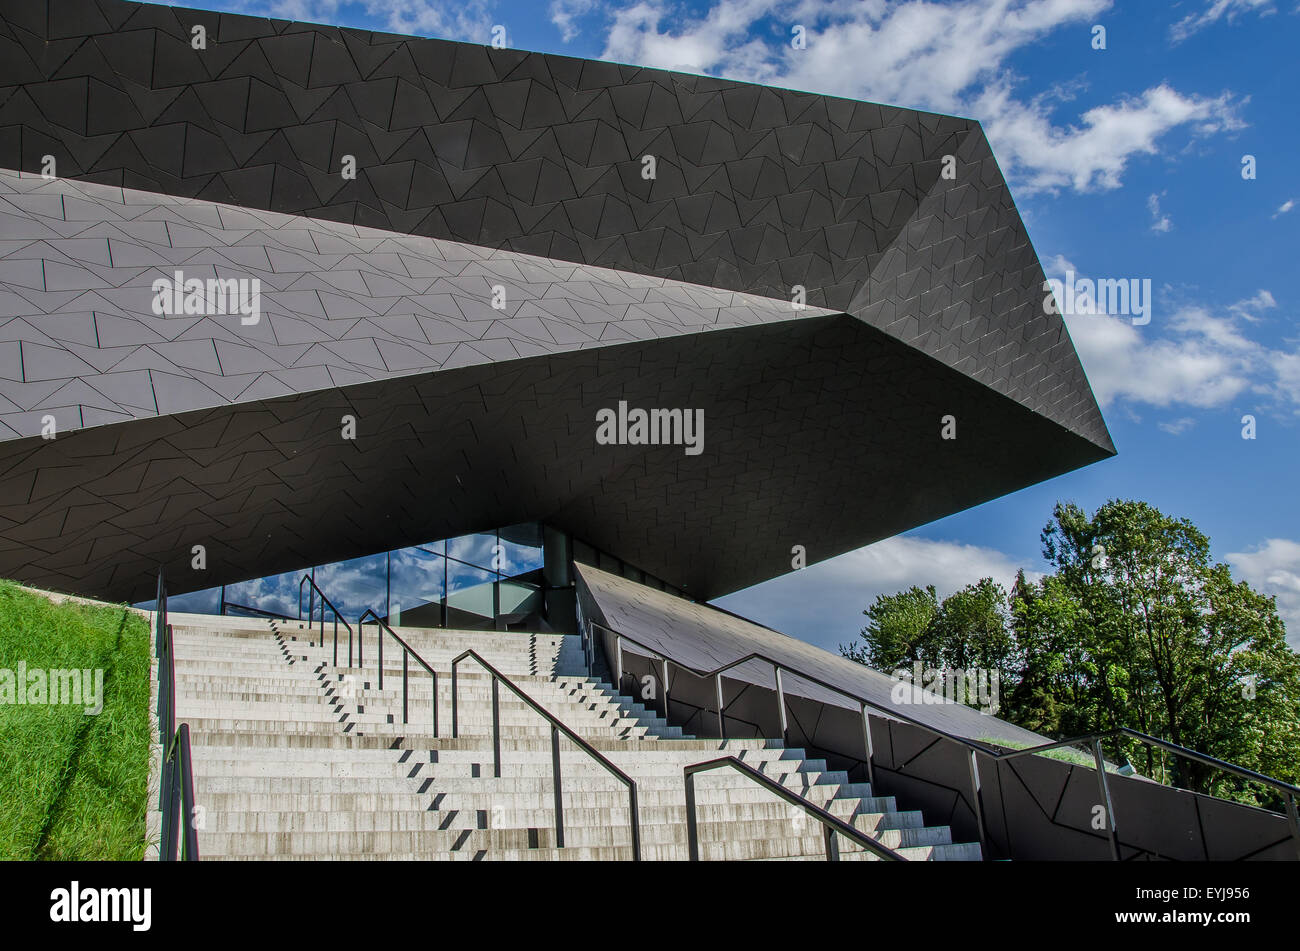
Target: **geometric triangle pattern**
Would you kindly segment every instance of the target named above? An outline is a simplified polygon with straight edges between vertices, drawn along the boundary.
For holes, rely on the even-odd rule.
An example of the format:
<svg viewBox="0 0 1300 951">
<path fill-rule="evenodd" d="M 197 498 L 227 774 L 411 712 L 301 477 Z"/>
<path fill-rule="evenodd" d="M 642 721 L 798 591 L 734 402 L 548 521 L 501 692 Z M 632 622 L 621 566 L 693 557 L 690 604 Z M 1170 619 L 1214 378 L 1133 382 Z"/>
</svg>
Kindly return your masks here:
<svg viewBox="0 0 1300 951">
<path fill-rule="evenodd" d="M 1044 313 L 1043 271 L 980 126 L 966 119 L 652 69 L 442 41 L 113 0 L 0 0 L 0 575 L 105 597 L 141 600 L 160 562 L 178 593 L 524 521 L 545 521 L 699 598 L 715 597 L 788 571 L 794 544 L 814 563 L 1108 456 L 1115 451 L 1061 317 Z M 623 403 L 703 413 L 705 443 L 697 456 L 676 445 L 597 445 L 595 414 Z M 218 313 L 162 316 L 152 310 L 154 280 L 258 280 L 262 292 L 257 323 Z M 202 542 L 209 558 L 201 576 L 189 569 L 189 550 Z M 944 415 L 958 416 L 958 439 L 939 438 Z M 340 438 L 343 417 L 356 419 L 356 439 Z"/>
<path fill-rule="evenodd" d="M 805 287 L 809 305 L 856 315 L 1101 445 L 1113 449 L 1060 316 L 1043 314 L 1043 273 L 977 121 L 674 72 L 477 45 L 113 0 L 5 0 L 0 3 L 0 167 L 39 172 L 47 155 L 65 177 L 426 236 L 788 300 L 796 284 Z M 947 154 L 957 159 L 955 180 L 940 175 Z M 642 177 L 645 156 L 655 158 L 655 178 Z M 206 48 L 191 45 L 195 27 L 205 29 Z M 347 156 L 356 163 L 355 179 L 340 174 Z"/>
<path fill-rule="evenodd" d="M 0 439 L 40 434 L 45 417 L 53 416 L 60 431 L 419 373 L 834 313 L 764 297 L 442 240 L 384 232 L 335 222 L 0 170 Z M 256 278 L 260 287 L 258 322 L 247 326 L 235 315 L 155 315 L 153 282 L 179 272 L 187 279 Z M 491 304 L 494 286 L 504 292 L 499 309 Z"/>
</svg>

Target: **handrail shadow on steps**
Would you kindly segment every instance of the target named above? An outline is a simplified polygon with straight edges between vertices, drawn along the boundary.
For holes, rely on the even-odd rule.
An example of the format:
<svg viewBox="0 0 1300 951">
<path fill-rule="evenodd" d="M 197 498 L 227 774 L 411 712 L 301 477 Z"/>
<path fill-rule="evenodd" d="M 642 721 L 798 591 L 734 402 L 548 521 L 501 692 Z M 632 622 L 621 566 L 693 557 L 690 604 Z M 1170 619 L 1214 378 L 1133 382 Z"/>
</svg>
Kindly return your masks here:
<svg viewBox="0 0 1300 951">
<path fill-rule="evenodd" d="M 629 797 L 631 844 L 633 861 L 639 861 L 641 857 L 637 783 L 553 714 L 544 708 L 474 650 L 468 649 L 455 658 L 451 666 L 452 690 L 452 736 L 459 737 L 457 670 L 463 660 L 472 659 L 491 675 L 494 772 L 494 778 L 501 778 L 501 766 L 499 700 L 499 684 L 503 683 L 520 700 L 550 723 L 556 841 L 557 847 L 564 848 L 564 831 L 559 737 L 561 733 L 586 754 L 627 787 Z"/>
<path fill-rule="evenodd" d="M 641 860 L 637 783 L 554 715 L 539 704 L 508 677 L 470 648 L 457 656 L 451 663 L 452 701 L 452 738 L 459 738 L 458 669 L 461 662 L 471 658 L 491 676 L 492 690 L 494 778 L 501 777 L 499 685 L 504 684 L 522 702 L 545 719 L 551 726 L 552 772 L 557 847 L 564 848 L 564 830 L 559 738 L 561 733 L 627 787 L 629 796 L 632 860 Z M 377 625 L 378 687 L 382 690 L 384 673 L 383 654 L 384 634 L 392 637 L 403 649 L 403 723 L 408 722 L 409 674 L 409 658 L 413 658 L 432 677 L 432 724 L 434 737 L 439 737 L 437 671 L 382 618 L 373 609 L 367 608 L 357 621 L 359 645 L 364 643 L 364 625 L 372 620 Z"/>
<path fill-rule="evenodd" d="M 363 644 L 364 640 L 364 625 L 368 619 L 373 620 L 377 627 L 378 669 L 378 689 L 383 690 L 384 669 L 383 656 L 384 633 L 390 636 L 403 648 L 402 695 L 402 723 L 408 723 L 409 670 L 409 657 L 414 657 L 416 661 L 432 677 L 432 736 L 439 737 L 437 673 L 406 641 L 394 632 L 387 622 L 376 614 L 373 610 L 368 608 L 358 619 L 358 641 Z M 360 667 L 364 668 L 364 664 L 359 660 Z"/>
</svg>

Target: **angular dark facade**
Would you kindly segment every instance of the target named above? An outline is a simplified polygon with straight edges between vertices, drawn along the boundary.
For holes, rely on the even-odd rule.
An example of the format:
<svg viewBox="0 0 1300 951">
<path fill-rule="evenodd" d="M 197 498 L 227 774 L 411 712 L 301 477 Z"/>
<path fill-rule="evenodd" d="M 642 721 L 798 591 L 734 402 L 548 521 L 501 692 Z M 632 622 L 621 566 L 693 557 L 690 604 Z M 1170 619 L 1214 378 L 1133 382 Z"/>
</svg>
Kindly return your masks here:
<svg viewBox="0 0 1300 951">
<path fill-rule="evenodd" d="M 2 1 L 0 6 L 0 196 L 0 575 L 109 598 L 146 598 L 159 563 L 179 592 L 528 520 L 544 521 L 704 599 L 787 572 L 794 544 L 817 562 L 1114 453 L 1062 319 L 1043 312 L 1043 272 L 977 122 L 703 77 L 479 46 L 107 0 Z M 704 451 L 688 456 L 680 446 L 596 445 L 596 412 L 623 402 L 633 407 L 703 410 Z M 247 326 L 236 315 L 155 315 L 151 282 L 179 271 L 187 278 L 260 280 L 261 319 Z M 209 553 L 201 579 L 188 568 L 193 544 Z M 955 416 L 957 439 L 941 439 L 941 418 Z M 343 417 L 356 419 L 356 439 L 341 438 Z"/>
</svg>

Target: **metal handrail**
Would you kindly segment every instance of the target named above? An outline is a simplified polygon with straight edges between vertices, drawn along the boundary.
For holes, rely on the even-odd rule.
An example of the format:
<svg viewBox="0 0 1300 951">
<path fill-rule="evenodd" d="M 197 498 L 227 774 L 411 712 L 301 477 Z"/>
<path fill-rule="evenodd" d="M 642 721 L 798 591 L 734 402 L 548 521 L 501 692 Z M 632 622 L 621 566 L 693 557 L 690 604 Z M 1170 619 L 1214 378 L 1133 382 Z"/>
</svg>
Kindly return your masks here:
<svg viewBox="0 0 1300 951">
<path fill-rule="evenodd" d="M 670 663 L 701 679 L 714 679 L 718 708 L 719 733 L 725 739 L 721 674 L 753 660 L 773 666 L 783 741 L 788 733 L 782 677 L 783 672 L 838 694 L 857 703 L 862 718 L 868 781 L 874 782 L 873 755 L 868 707 L 891 719 L 907 723 L 933 735 L 961 745 L 967 750 L 972 789 L 972 802 L 984 857 L 988 858 L 987 833 L 982 802 L 978 755 L 982 754 L 997 763 L 1066 746 L 1088 744 L 1092 749 L 1113 861 L 1121 860 L 1111 794 L 1101 751 L 1101 742 L 1124 736 L 1140 742 L 1275 788 L 1285 795 L 1285 816 L 1300 859 L 1300 787 L 1159 738 L 1128 728 L 1118 728 L 1017 750 L 1001 751 L 989 745 L 935 728 L 893 708 L 884 706 L 780 662 L 757 651 L 710 671 L 702 671 L 667 656 L 662 651 L 602 624 L 588 620 L 592 627 L 602 629 L 615 638 L 616 684 L 622 680 L 622 647 L 624 640 L 659 659 L 662 665 L 663 692 L 666 713 L 669 694 L 668 667 Z"/>
<path fill-rule="evenodd" d="M 603 767 L 627 787 L 629 796 L 631 840 L 634 862 L 641 858 L 637 783 L 554 715 L 548 711 L 476 652 L 470 648 L 455 658 L 451 666 L 452 690 L 452 737 L 458 738 L 458 707 L 457 668 L 463 660 L 472 659 L 491 675 L 492 692 L 494 778 L 501 778 L 501 764 L 499 700 L 499 683 L 503 683 L 525 704 L 548 721 L 551 727 L 552 766 L 557 848 L 564 848 L 564 833 L 559 734 L 563 734 L 580 749 Z"/>
<path fill-rule="evenodd" d="M 316 583 L 310 574 L 305 574 L 300 581 L 298 609 L 298 619 L 302 620 L 302 597 L 304 584 L 309 584 L 312 593 L 319 596 L 321 600 L 321 640 L 323 646 L 325 615 L 325 608 L 327 605 L 334 614 L 333 659 L 334 666 L 338 666 L 338 625 L 341 621 L 348 630 L 348 667 L 352 666 L 353 629 Z M 314 600 L 309 600 L 308 630 L 310 630 L 314 617 Z M 358 662 L 363 665 L 363 659 L 358 656 Z"/>
<path fill-rule="evenodd" d="M 234 609 L 251 612 L 260 617 L 264 617 L 274 619 L 293 620 L 293 617 L 283 613 L 259 608 L 253 606 L 231 601 L 222 601 L 220 608 L 220 612 L 221 616 L 227 616 L 227 609 Z"/>
<path fill-rule="evenodd" d="M 699 861 L 697 814 L 695 795 L 695 774 L 726 767 L 732 768 L 786 801 L 801 808 L 819 821 L 823 828 L 827 861 L 838 861 L 840 857 L 836 833 L 843 835 L 884 859 L 895 861 L 907 861 L 904 855 L 873 839 L 823 808 L 800 796 L 735 756 L 727 756 L 684 767 L 689 857 L 691 861 Z"/>
<path fill-rule="evenodd" d="M 176 833 L 178 824 L 182 830 L 181 844 L 183 860 L 199 860 L 197 833 L 193 823 L 194 794 L 190 737 L 188 723 L 175 724 L 175 681 L 173 629 L 167 619 L 167 596 L 163 571 L 159 569 L 155 606 L 155 654 L 158 660 L 158 703 L 159 741 L 163 748 L 160 779 L 160 807 L 161 819 L 159 861 L 175 861 L 177 857 Z"/>
<path fill-rule="evenodd" d="M 402 698 L 402 723 L 408 723 L 409 669 L 409 657 L 413 656 L 418 664 L 432 677 L 432 736 L 439 737 L 437 673 L 422 657 L 381 618 L 371 609 L 367 608 L 358 620 L 358 643 L 364 643 L 364 625 L 369 617 L 377 624 L 378 670 L 378 689 L 383 690 L 384 665 L 383 658 L 383 636 L 386 631 L 403 649 Z"/>
<path fill-rule="evenodd" d="M 195 797 L 192 770 L 192 756 L 189 725 L 183 722 L 176 731 L 162 764 L 164 786 L 159 854 L 159 861 L 177 861 L 177 828 L 181 830 L 179 859 L 183 861 L 199 861 L 197 831 L 194 820 Z"/>
</svg>

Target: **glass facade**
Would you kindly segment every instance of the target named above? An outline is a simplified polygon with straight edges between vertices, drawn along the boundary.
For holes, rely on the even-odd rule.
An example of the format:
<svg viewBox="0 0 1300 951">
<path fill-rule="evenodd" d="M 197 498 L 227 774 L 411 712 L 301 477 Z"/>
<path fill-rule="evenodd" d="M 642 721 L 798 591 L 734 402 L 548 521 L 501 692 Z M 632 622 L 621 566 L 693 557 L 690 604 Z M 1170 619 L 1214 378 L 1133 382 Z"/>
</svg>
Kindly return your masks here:
<svg viewBox="0 0 1300 951">
<path fill-rule="evenodd" d="M 350 623 L 370 609 L 394 626 L 443 627 L 465 630 L 576 631 L 576 604 L 572 566 L 574 559 L 681 596 L 680 591 L 606 553 L 541 523 L 525 523 L 492 530 L 168 597 L 169 609 L 180 612 L 295 618 L 320 614 L 319 602 L 301 580 L 308 575 Z M 151 601 L 136 606 L 151 610 Z"/>
</svg>

